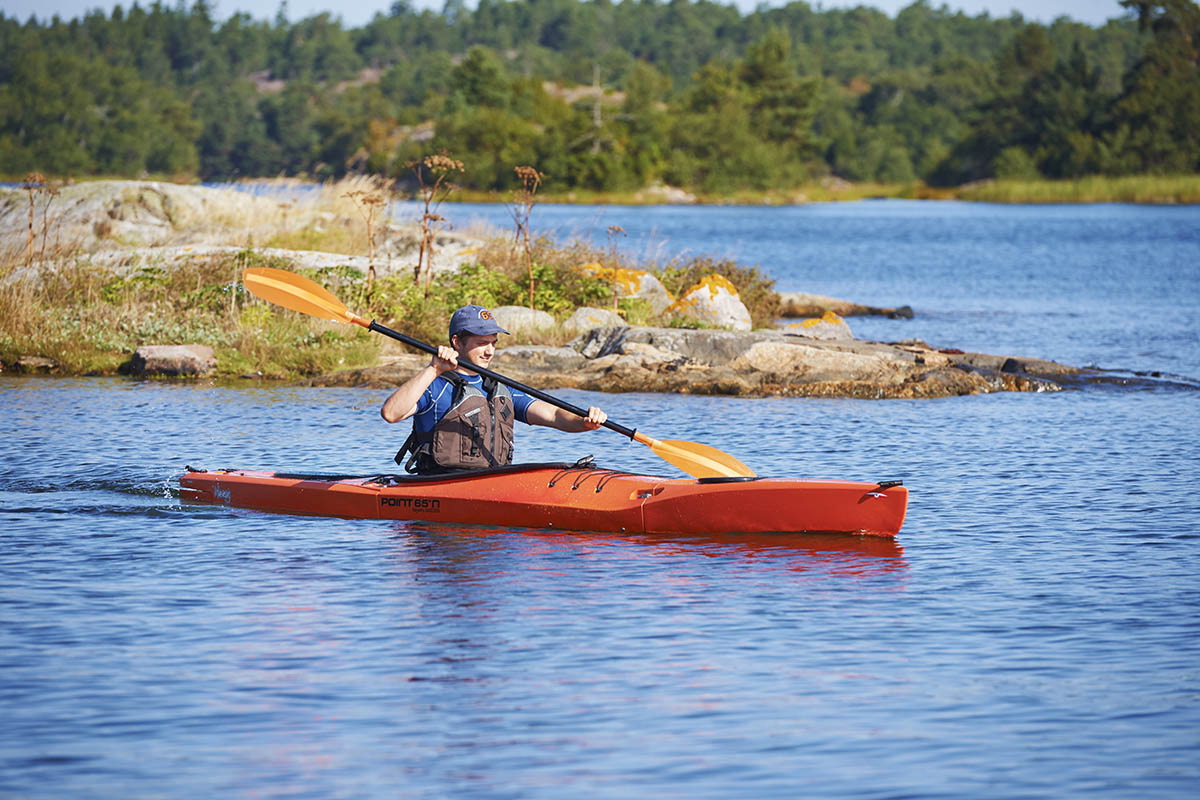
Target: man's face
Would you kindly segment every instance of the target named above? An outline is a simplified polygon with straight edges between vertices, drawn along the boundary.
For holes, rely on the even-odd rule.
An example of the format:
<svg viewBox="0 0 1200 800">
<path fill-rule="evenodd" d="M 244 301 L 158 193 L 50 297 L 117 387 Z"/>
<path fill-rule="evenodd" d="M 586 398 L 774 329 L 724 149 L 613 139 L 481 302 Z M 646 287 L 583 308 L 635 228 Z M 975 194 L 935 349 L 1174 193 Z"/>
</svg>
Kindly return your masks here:
<svg viewBox="0 0 1200 800">
<path fill-rule="evenodd" d="M 480 335 L 461 333 L 452 338 L 452 344 L 457 352 L 460 359 L 464 359 L 480 366 L 488 366 L 494 355 L 498 338 L 498 334 Z"/>
</svg>

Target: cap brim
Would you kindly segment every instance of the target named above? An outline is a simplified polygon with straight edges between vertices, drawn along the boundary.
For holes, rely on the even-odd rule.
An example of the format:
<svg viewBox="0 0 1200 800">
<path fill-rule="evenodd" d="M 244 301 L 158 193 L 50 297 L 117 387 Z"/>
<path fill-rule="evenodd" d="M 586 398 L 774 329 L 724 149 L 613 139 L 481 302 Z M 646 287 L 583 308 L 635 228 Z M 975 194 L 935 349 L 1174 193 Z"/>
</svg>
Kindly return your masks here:
<svg viewBox="0 0 1200 800">
<path fill-rule="evenodd" d="M 494 322 L 492 326 L 484 327 L 467 326 L 454 331 L 451 336 L 457 335 L 461 333 L 467 333 L 473 335 L 487 335 L 503 333 L 511 336 L 510 332 L 504 329 Z"/>
</svg>

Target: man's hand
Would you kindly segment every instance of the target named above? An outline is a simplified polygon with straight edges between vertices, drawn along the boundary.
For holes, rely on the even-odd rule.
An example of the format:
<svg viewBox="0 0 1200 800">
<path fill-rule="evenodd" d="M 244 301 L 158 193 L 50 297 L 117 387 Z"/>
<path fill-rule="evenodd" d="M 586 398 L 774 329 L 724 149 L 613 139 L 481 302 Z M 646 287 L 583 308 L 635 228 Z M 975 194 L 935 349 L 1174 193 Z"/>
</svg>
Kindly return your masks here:
<svg viewBox="0 0 1200 800">
<path fill-rule="evenodd" d="M 583 422 L 585 430 L 595 430 L 603 426 L 607 419 L 607 414 L 596 406 L 589 407 L 587 416 Z"/>
<path fill-rule="evenodd" d="M 458 364 L 456 351 L 453 348 L 443 345 L 438 347 L 437 353 L 430 362 L 430 366 L 434 368 L 438 375 L 457 368 Z"/>
</svg>

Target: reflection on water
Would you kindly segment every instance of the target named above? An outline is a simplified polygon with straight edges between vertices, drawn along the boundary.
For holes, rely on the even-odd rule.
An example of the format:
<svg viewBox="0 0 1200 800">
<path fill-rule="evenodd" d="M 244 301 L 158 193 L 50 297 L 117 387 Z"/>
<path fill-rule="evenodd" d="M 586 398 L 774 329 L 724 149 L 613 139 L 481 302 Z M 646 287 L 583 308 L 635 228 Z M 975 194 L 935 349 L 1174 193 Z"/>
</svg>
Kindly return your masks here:
<svg viewBox="0 0 1200 800">
<path fill-rule="evenodd" d="M 808 572 L 847 577 L 873 577 L 907 570 L 900 542 L 884 537 L 831 534 L 737 534 L 712 535 L 618 534 L 577 531 L 522 529 L 395 522 L 392 535 L 408 547 L 413 537 L 420 537 L 423 550 L 458 563 L 491 565 L 496 558 L 511 557 L 524 566 L 531 559 L 578 559 L 585 562 L 618 551 L 625 559 L 635 547 L 640 560 L 670 564 L 675 559 L 719 559 L 729 566 L 751 570 Z"/>
</svg>

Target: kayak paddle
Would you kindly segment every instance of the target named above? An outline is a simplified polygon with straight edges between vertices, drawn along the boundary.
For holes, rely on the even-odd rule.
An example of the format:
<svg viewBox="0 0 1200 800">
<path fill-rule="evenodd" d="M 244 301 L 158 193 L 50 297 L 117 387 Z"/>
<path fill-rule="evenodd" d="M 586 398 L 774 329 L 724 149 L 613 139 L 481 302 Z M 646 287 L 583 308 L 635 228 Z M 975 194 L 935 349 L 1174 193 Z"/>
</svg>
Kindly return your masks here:
<svg viewBox="0 0 1200 800">
<path fill-rule="evenodd" d="M 312 280 L 291 272 L 273 268 L 255 267 L 244 270 L 243 283 L 248 291 L 266 301 L 300 313 L 336 322 L 359 325 L 372 331 L 383 334 L 431 355 L 436 355 L 438 348 L 350 312 L 333 294 Z M 707 445 L 679 440 L 659 440 L 607 420 L 603 426 L 647 446 L 657 455 L 683 471 L 697 478 L 730 477 L 755 477 L 756 473 L 731 455 Z M 460 360 L 461 366 L 586 419 L 586 410 L 483 367 Z"/>
</svg>

